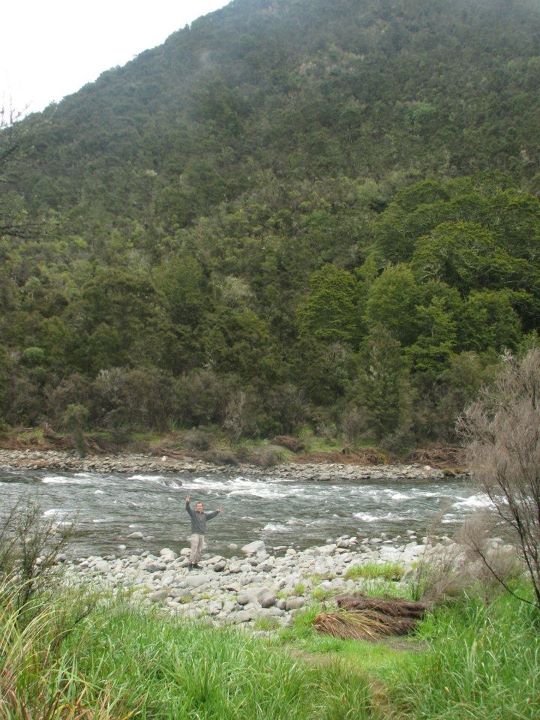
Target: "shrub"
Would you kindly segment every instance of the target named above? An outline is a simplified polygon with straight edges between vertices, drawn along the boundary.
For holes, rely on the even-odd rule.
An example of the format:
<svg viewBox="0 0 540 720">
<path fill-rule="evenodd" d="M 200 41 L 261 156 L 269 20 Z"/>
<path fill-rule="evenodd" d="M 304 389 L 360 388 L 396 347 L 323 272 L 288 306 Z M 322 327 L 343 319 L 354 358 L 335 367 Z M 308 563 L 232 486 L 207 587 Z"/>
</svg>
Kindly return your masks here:
<svg viewBox="0 0 540 720">
<path fill-rule="evenodd" d="M 272 442 L 276 445 L 281 446 L 295 453 L 299 452 L 305 449 L 305 443 L 299 438 L 292 436 L 275 436 Z"/>
<path fill-rule="evenodd" d="M 505 365 L 491 386 L 484 389 L 477 400 L 467 410 L 461 424 L 461 430 L 467 442 L 467 462 L 473 476 L 490 499 L 498 516 L 513 535 L 525 563 L 535 590 L 535 603 L 540 610 L 540 479 L 540 435 L 538 431 L 540 424 L 540 349 L 532 349 L 520 361 L 510 356 L 505 358 Z"/>
<path fill-rule="evenodd" d="M 86 447 L 84 437 L 84 430 L 88 421 L 89 412 L 86 406 L 76 403 L 71 403 L 66 409 L 63 416 L 63 426 L 73 434 L 77 450 L 82 458 L 86 452 Z"/>
<path fill-rule="evenodd" d="M 218 449 L 214 449 L 209 451 L 206 455 L 206 460 L 213 463 L 217 465 L 226 465 L 235 466 L 239 464 L 239 460 L 233 452 L 229 450 Z"/>
<path fill-rule="evenodd" d="M 356 443 L 368 425 L 366 415 L 366 413 L 356 406 L 351 406 L 346 409 L 340 420 L 340 424 L 341 430 L 347 441 L 352 444 Z"/>
<path fill-rule="evenodd" d="M 250 463 L 262 467 L 271 467 L 283 462 L 287 456 L 282 448 L 271 445 L 265 447 L 259 448 L 251 453 L 248 459 Z"/>
<path fill-rule="evenodd" d="M 280 385 L 270 390 L 267 394 L 265 405 L 266 414 L 273 420 L 276 426 L 274 432 L 287 434 L 294 433 L 297 429 L 305 420 L 307 409 L 307 405 L 304 395 L 301 390 L 289 382 L 288 384 Z"/>
<path fill-rule="evenodd" d="M 153 368 L 138 369 L 112 368 L 100 372 L 94 383 L 94 390 L 97 401 L 97 420 L 114 432 L 130 429 L 148 430 L 150 428 L 161 430 L 166 429 L 173 414 L 173 402 L 172 379 L 168 376 Z"/>
<path fill-rule="evenodd" d="M 72 527 L 61 533 L 57 531 L 55 517 L 45 518 L 39 504 L 27 498 L 23 498 L 9 509 L 0 529 L 0 581 L 4 582 L 4 587 L 17 587 L 15 595 L 17 608 L 21 609 L 37 593 L 45 587 L 50 587 L 51 580 L 57 567 L 59 556 L 66 547 L 72 531 Z"/>
<path fill-rule="evenodd" d="M 220 422 L 222 419 L 226 402 L 226 387 L 222 379 L 217 376 L 212 370 L 204 369 L 198 369 L 184 375 L 175 381 L 175 410 L 174 417 L 179 424 L 185 427 L 203 425 L 208 425 Z"/>
<path fill-rule="evenodd" d="M 213 443 L 213 436 L 209 432 L 199 429 L 194 428 L 183 435 L 183 443 L 188 449 L 200 451 L 208 451 L 211 447 Z"/>
<path fill-rule="evenodd" d="M 88 412 L 88 419 L 91 424 L 94 419 L 94 404 L 95 396 L 91 381 L 87 378 L 77 373 L 75 373 L 63 379 L 57 384 L 47 390 L 46 401 L 47 415 L 55 429 L 65 428 L 65 415 L 67 408 L 71 405 L 81 405 L 87 408 Z"/>
<path fill-rule="evenodd" d="M 226 433 L 230 436 L 233 441 L 237 441 L 244 437 L 253 437 L 258 434 L 257 419 L 257 404 L 253 391 L 237 389 L 232 391 L 226 404 L 222 426 Z"/>
</svg>

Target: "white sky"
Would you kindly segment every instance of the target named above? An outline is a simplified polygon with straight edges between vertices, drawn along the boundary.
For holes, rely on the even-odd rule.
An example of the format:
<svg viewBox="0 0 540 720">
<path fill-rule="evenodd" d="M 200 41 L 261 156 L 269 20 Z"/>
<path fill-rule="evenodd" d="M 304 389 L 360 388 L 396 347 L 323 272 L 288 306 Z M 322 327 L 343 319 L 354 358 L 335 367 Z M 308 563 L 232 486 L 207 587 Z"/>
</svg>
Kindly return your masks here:
<svg viewBox="0 0 540 720">
<path fill-rule="evenodd" d="M 49 104 L 75 92 L 88 82 L 94 81 L 104 71 L 112 67 L 125 64 L 142 51 L 159 45 L 171 34 L 197 18 L 226 5 L 228 0 L 55 0 L 7 0 L 0 14 L 0 105 L 22 111 L 40 111 Z"/>
</svg>

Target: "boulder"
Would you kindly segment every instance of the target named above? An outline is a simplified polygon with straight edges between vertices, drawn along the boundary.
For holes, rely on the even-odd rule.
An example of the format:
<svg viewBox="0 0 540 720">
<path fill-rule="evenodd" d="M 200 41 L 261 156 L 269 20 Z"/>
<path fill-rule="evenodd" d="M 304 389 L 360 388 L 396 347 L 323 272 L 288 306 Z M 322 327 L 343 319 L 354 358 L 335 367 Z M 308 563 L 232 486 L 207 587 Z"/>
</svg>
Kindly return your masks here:
<svg viewBox="0 0 540 720">
<path fill-rule="evenodd" d="M 357 542 L 356 538 L 344 538 L 337 541 L 337 547 L 343 549 L 348 549 L 354 546 Z"/>
<path fill-rule="evenodd" d="M 258 616 L 256 610 L 243 610 L 231 615 L 233 621 L 237 623 L 242 623 L 249 622 Z"/>
<path fill-rule="evenodd" d="M 285 608 L 287 611 L 294 610 L 302 608 L 305 604 L 305 598 L 301 597 L 290 597 L 285 602 Z"/>
<path fill-rule="evenodd" d="M 211 581 L 211 577 L 203 574 L 198 574 L 196 575 L 188 575 L 184 581 L 185 585 L 192 588 L 196 588 L 201 586 Z"/>
<path fill-rule="evenodd" d="M 279 608 L 275 606 L 267 609 L 267 615 L 273 617 L 283 617 L 285 614 L 285 610 Z"/>
<path fill-rule="evenodd" d="M 276 597 L 274 593 L 268 589 L 264 588 L 262 591 L 257 594 L 257 598 L 262 608 L 270 608 L 276 604 Z"/>
<path fill-rule="evenodd" d="M 213 601 L 208 604 L 208 606 L 207 610 L 208 614 L 213 616 L 217 615 L 221 612 L 222 608 L 222 604 L 221 601 Z"/>
<path fill-rule="evenodd" d="M 162 571 L 166 569 L 166 564 L 158 561 L 156 562 L 150 562 L 145 565 L 144 566 L 144 570 L 148 572 L 155 572 Z"/>
<path fill-rule="evenodd" d="M 335 543 L 332 543 L 327 545 L 319 547 L 319 551 L 321 555 L 329 555 L 333 554 L 337 547 Z"/>
<path fill-rule="evenodd" d="M 108 573 L 110 569 L 109 563 L 104 560 L 99 560 L 93 565 L 93 569 L 101 573 Z"/>
<path fill-rule="evenodd" d="M 265 544 L 263 540 L 258 540 L 247 544 L 242 547 L 241 550 L 246 556 L 252 555 L 265 550 Z"/>
<path fill-rule="evenodd" d="M 177 554 L 172 550 L 169 548 L 164 548 L 160 550 L 160 555 L 163 559 L 163 560 L 167 562 L 171 562 L 175 560 L 177 558 Z"/>
</svg>

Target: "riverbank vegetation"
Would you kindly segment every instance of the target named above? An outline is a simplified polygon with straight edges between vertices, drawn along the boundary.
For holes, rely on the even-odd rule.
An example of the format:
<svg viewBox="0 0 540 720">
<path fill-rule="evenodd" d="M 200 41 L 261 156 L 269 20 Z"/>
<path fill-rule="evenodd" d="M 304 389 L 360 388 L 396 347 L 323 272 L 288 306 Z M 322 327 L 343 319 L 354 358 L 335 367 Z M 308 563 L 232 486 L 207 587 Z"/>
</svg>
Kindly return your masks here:
<svg viewBox="0 0 540 720">
<path fill-rule="evenodd" d="M 343 640 L 318 634 L 311 624 L 320 607 L 301 611 L 291 629 L 254 636 L 242 631 L 189 622 L 132 605 L 127 599 L 104 597 L 98 600 L 64 589 L 38 596 L 20 613 L 3 587 L 0 597 L 0 716 L 8 720 L 28 718 L 43 720 L 118 720 L 132 718 L 223 720 L 261 719 L 334 720 L 459 720 L 472 717 L 482 720 L 535 720 L 540 697 L 538 611 L 505 593 L 486 602 L 472 589 L 428 615 L 411 637 L 377 641 Z M 532 595 L 529 588 L 521 583 L 519 592 Z"/>
<path fill-rule="evenodd" d="M 194 429 L 163 432 L 147 432 L 127 433 L 119 440 L 115 433 L 107 431 L 84 431 L 80 442 L 70 433 L 53 431 L 49 426 L 33 428 L 11 428 L 0 431 L 0 449 L 16 451 L 69 451 L 78 453 L 81 457 L 92 455 L 105 457 L 138 453 L 159 457 L 165 456 L 172 459 L 195 458 L 211 464 L 235 466 L 241 464 L 268 467 L 284 462 L 309 463 L 340 463 L 362 465 L 377 465 L 388 464 L 397 459 L 440 467 L 459 469 L 463 463 L 463 451 L 457 446 L 436 445 L 404 453 L 389 452 L 368 441 L 355 443 L 352 447 L 344 437 L 326 438 L 316 436 L 310 428 L 300 429 L 298 435 L 276 436 L 270 439 L 260 438 L 244 438 L 234 441 L 218 427 L 201 427 Z"/>
<path fill-rule="evenodd" d="M 505 349 L 518 353 L 538 340 L 540 288 L 537 246 L 540 235 L 537 39 L 540 29 L 537 3 L 519 0 L 507 6 L 492 0 L 448 4 L 423 0 L 335 2 L 330 12 L 327 2 L 240 0 L 176 33 L 166 42 L 62 102 L 0 131 L 0 255 L 0 414 L 4 427 L 40 427 L 70 436 L 82 448 L 92 431 L 106 431 L 116 444 L 140 432 L 217 428 L 233 442 L 295 434 L 307 425 L 322 440 L 354 447 L 368 440 L 391 452 L 406 452 L 419 444 L 455 441 L 454 420 L 492 373 Z"/>
</svg>

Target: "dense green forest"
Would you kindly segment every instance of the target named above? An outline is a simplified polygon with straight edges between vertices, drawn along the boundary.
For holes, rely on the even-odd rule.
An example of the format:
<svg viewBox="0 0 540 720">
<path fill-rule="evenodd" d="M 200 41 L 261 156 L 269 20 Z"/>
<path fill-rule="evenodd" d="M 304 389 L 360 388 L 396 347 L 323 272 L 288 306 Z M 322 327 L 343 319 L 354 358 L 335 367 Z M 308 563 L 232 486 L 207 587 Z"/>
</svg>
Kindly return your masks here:
<svg viewBox="0 0 540 720">
<path fill-rule="evenodd" d="M 294 432 L 307 425 L 322 435 L 342 434 L 352 443 L 367 437 L 397 451 L 428 441 L 453 441 L 455 419 L 508 350 L 518 352 L 536 343 L 540 312 L 540 1 L 534 0 L 239 0 L 197 21 L 122 68 L 113 69 L 62 102 L 0 131 L 0 414 L 5 427 L 49 424 L 58 431 L 76 427 L 131 431 L 216 425 L 236 439 Z"/>
</svg>

